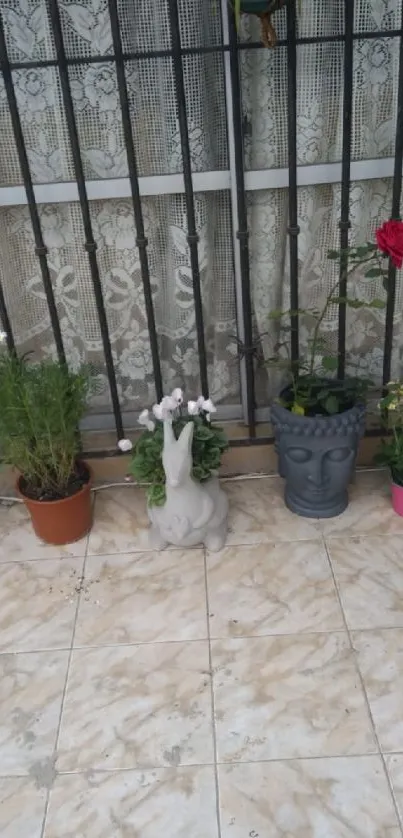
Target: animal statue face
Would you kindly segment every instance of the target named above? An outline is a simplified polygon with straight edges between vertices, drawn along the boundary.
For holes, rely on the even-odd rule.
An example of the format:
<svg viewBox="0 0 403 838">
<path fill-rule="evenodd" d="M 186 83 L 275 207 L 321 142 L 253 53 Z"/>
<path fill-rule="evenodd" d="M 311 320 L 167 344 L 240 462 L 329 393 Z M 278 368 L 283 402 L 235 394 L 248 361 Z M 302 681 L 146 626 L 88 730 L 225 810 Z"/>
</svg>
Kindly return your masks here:
<svg viewBox="0 0 403 838">
<path fill-rule="evenodd" d="M 178 439 L 176 441 L 171 422 L 164 421 L 164 442 L 162 458 L 166 479 L 166 483 L 167 487 L 176 488 L 183 485 L 191 476 L 192 468 L 192 444 L 194 428 L 193 422 L 188 422 L 184 427 Z"/>
</svg>

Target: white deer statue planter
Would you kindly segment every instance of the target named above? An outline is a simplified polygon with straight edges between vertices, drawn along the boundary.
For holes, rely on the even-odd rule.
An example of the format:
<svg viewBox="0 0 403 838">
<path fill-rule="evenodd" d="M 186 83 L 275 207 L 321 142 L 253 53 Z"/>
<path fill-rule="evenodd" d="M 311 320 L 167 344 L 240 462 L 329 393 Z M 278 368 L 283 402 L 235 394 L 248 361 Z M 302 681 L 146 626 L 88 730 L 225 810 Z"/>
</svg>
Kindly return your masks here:
<svg viewBox="0 0 403 838">
<path fill-rule="evenodd" d="M 218 478 L 214 477 L 203 483 L 197 482 L 192 476 L 192 444 L 194 425 L 191 420 L 185 425 L 177 441 L 170 420 L 164 420 L 163 466 L 166 478 L 166 500 L 163 506 L 148 506 L 148 513 L 151 524 L 150 541 L 154 549 L 162 550 L 170 544 L 185 548 L 203 544 L 211 551 L 218 551 L 224 546 L 227 532 L 228 498 L 220 487 Z"/>
</svg>

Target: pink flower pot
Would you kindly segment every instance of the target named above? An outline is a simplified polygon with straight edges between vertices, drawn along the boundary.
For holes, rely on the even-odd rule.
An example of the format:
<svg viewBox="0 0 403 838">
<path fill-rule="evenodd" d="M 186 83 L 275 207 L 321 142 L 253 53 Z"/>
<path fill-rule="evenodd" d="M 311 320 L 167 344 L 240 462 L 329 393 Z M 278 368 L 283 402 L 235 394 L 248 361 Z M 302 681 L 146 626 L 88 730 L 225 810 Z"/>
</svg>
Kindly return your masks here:
<svg viewBox="0 0 403 838">
<path fill-rule="evenodd" d="M 403 486 L 397 484 L 392 481 L 391 487 L 392 495 L 392 505 L 395 512 L 399 515 L 403 517 Z"/>
</svg>

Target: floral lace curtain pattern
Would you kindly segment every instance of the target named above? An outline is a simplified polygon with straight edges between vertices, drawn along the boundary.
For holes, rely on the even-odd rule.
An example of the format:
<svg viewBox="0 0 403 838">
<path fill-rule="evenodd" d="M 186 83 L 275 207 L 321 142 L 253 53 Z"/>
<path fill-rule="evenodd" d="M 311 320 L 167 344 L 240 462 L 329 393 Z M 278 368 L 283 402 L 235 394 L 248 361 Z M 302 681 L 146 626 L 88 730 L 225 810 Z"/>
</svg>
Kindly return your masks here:
<svg viewBox="0 0 403 838">
<path fill-rule="evenodd" d="M 154 400 L 152 366 L 131 199 L 111 198 L 90 202 L 121 402 L 124 411 L 140 409 Z M 182 385 L 189 394 L 199 392 L 198 363 L 190 261 L 186 238 L 186 214 L 183 194 L 143 197 L 143 207 L 165 390 Z M 212 398 L 222 404 L 240 404 L 231 210 L 229 191 L 195 193 L 209 378 Z M 111 411 L 99 329 L 78 203 L 59 202 L 40 205 L 40 214 L 68 360 L 74 366 L 87 359 L 98 365 L 100 386 L 92 407 L 97 414 Z M 260 170 L 287 167 L 287 51 L 280 46 L 274 50 L 246 49 L 240 53 L 246 169 Z M 55 350 L 27 207 L 5 206 L 0 208 L 0 271 L 18 347 L 53 358 Z M 343 45 L 339 42 L 298 48 L 298 164 L 336 163 L 341 158 Z M 133 129 L 140 176 L 175 174 L 183 170 L 171 59 L 164 58 L 129 61 L 126 68 Z M 114 63 L 71 65 L 69 71 L 85 174 L 89 181 L 124 178 L 128 175 Z M 398 38 L 354 41 L 353 160 L 378 159 L 393 156 L 397 96 Z M 264 354 L 271 354 L 278 335 L 267 319 L 270 309 L 288 306 L 289 282 L 287 228 L 288 200 L 286 189 L 258 190 L 248 194 L 252 289 L 256 332 L 261 334 Z M 56 67 L 19 69 L 12 72 L 34 184 L 56 184 L 75 180 Z M 223 57 L 219 53 L 184 58 L 192 168 L 197 173 L 229 169 Z M 337 246 L 340 199 L 339 185 L 320 184 L 299 188 L 299 244 L 301 305 L 308 307 L 324 298 L 336 270 L 325 260 L 328 247 Z M 56 58 L 44 0 L 0 0 L 10 59 L 19 62 Z M 82 57 L 113 53 L 107 0 L 59 0 L 68 57 Z M 166 0 L 118 0 L 124 51 L 169 49 Z M 379 380 L 381 376 L 384 311 L 349 312 L 347 349 L 350 368 L 360 367 Z M 378 178 L 351 184 L 351 241 L 369 238 L 377 224 L 391 214 L 391 180 Z M 178 0 L 183 46 L 209 46 L 221 43 L 220 0 Z M 302 2 L 298 20 L 300 36 L 343 33 L 343 0 Z M 356 0 L 356 32 L 400 27 L 402 0 Z M 3 85 L 0 80 L 0 186 L 21 185 L 21 177 Z M 402 301 L 399 283 L 396 307 L 393 375 L 399 374 L 403 342 Z M 261 366 L 257 371 L 257 403 L 267 405 L 279 382 Z M 258 22 L 243 16 L 241 36 L 246 40 L 259 38 Z M 331 344 L 337 345 L 337 313 L 333 311 L 326 325 Z M 285 11 L 275 16 L 279 37 L 285 36 Z M 383 290 L 371 284 L 370 294 L 381 297 Z M 301 342 L 306 343 L 307 331 L 301 322 Z"/>
</svg>

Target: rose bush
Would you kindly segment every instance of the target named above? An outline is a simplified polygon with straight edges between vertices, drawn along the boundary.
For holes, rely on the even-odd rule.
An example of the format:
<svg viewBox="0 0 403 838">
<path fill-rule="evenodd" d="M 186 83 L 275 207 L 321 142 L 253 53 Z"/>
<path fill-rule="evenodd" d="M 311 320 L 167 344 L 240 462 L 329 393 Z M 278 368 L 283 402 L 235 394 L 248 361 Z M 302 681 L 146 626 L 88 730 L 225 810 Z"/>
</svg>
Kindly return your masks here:
<svg viewBox="0 0 403 838">
<path fill-rule="evenodd" d="M 378 248 L 385 254 L 389 256 L 396 268 L 401 269 L 403 262 L 403 222 L 398 220 L 390 220 L 383 223 L 376 231 L 376 240 Z"/>
</svg>

